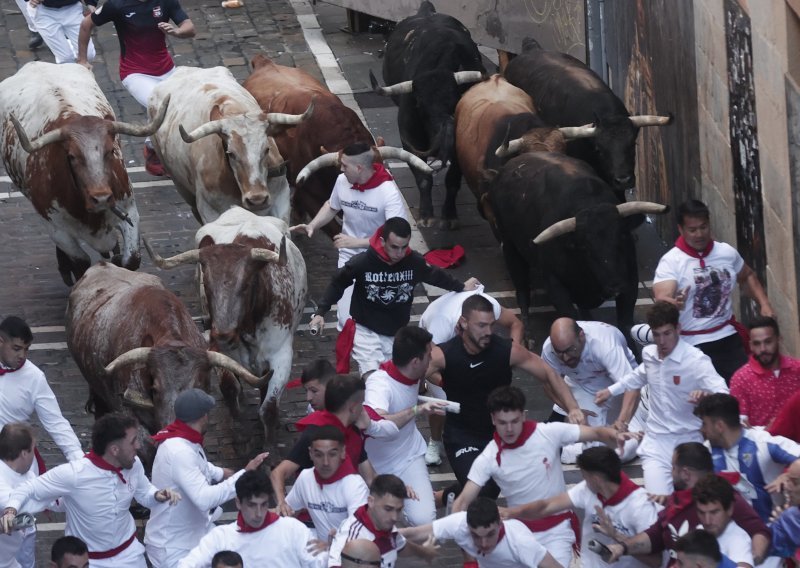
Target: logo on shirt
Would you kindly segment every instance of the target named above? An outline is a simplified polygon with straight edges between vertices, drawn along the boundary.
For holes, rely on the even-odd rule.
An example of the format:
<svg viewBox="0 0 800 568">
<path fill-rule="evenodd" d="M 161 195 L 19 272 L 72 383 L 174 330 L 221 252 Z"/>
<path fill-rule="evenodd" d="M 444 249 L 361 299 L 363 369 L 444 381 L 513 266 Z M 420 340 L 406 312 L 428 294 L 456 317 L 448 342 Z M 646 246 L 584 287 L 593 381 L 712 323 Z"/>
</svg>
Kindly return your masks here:
<svg viewBox="0 0 800 568">
<path fill-rule="evenodd" d="M 673 382 L 675 386 L 680 385 L 681 379 L 681 377 L 677 375 L 673 376 Z"/>
<path fill-rule="evenodd" d="M 152 9 L 153 17 L 158 19 L 162 17 L 162 10 L 160 5 L 155 7 Z"/>
<path fill-rule="evenodd" d="M 483 364 L 485 362 L 483 361 L 480 362 L 472 364 L 474 363 L 471 363 L 470 365 L 470 369 L 475 368 Z"/>
<path fill-rule="evenodd" d="M 409 283 L 404 283 L 397 286 L 387 286 L 367 285 L 367 301 L 378 303 L 385 305 L 389 305 L 395 303 L 407 303 L 413 300 L 413 285 Z"/>
<path fill-rule="evenodd" d="M 129 18 L 133 17 L 136 13 L 135 11 L 127 14 L 125 14 L 125 18 Z"/>
<path fill-rule="evenodd" d="M 748 468 L 752 467 L 754 455 L 753 454 L 748 452 L 749 453 L 743 453 L 741 457 L 741 459 L 745 464 Z"/>
<path fill-rule="evenodd" d="M 341 205 L 345 207 L 349 207 L 355 209 L 363 211 L 374 212 L 378 212 L 378 208 L 369 206 L 364 202 L 359 200 L 355 200 L 350 202 L 344 201 L 340 201 Z"/>
</svg>

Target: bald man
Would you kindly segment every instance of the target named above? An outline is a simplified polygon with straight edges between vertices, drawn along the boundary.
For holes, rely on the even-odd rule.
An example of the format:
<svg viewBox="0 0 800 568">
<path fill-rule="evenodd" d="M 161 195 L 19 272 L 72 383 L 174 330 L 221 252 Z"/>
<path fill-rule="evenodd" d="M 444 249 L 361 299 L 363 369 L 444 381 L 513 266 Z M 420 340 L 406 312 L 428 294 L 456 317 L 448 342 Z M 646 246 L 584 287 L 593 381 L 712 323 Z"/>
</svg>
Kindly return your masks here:
<svg viewBox="0 0 800 568">
<path fill-rule="evenodd" d="M 341 568 L 361 568 L 364 566 L 381 566 L 381 554 L 379 549 L 375 542 L 364 539 L 356 539 L 346 543 L 341 554 Z"/>
<path fill-rule="evenodd" d="M 549 337 L 542 347 L 542 359 L 564 378 L 580 408 L 593 412 L 597 416 L 587 416 L 587 423 L 592 426 L 616 425 L 626 430 L 629 425 L 615 424 L 622 406 L 626 404 L 638 404 L 638 394 L 632 392 L 625 400 L 619 399 L 604 406 L 595 405 L 594 399 L 597 392 L 619 381 L 638 365 L 623 335 L 616 327 L 601 322 L 589 321 L 578 321 L 564 316 L 552 324 Z M 583 443 L 564 447 L 562 454 L 562 463 L 574 463 L 583 448 Z M 622 459 L 626 461 L 634 458 L 637 444 L 636 440 L 629 440 L 626 444 Z M 566 413 L 555 404 L 549 421 L 563 421 Z M 638 424 L 641 414 L 641 410 L 631 422 L 638 422 L 629 429 L 633 431 L 643 431 L 643 424 Z"/>
</svg>

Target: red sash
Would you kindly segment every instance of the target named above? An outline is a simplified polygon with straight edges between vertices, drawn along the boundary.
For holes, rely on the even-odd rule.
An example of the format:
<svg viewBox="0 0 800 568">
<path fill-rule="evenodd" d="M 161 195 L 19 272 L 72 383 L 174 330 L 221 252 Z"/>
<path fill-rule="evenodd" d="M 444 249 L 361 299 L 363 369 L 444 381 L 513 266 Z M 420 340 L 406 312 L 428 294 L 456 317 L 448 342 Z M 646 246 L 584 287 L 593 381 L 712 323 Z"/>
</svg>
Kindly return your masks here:
<svg viewBox="0 0 800 568">
<path fill-rule="evenodd" d="M 518 519 L 524 524 L 533 532 L 542 532 L 550 529 L 556 526 L 565 520 L 569 520 L 571 528 L 575 537 L 575 544 L 573 548 L 577 551 L 580 550 L 581 536 L 580 524 L 577 516 L 573 510 L 534 520 L 522 519 Z"/>
<path fill-rule="evenodd" d="M 129 547 L 134 541 L 136 537 L 136 531 L 127 540 L 120 545 L 110 550 L 95 552 L 91 550 L 88 554 L 89 559 L 97 560 L 100 559 L 105 559 L 113 557 L 117 555 Z"/>
<path fill-rule="evenodd" d="M 354 342 L 354 338 L 356 330 L 356 323 L 353 318 L 348 318 L 337 338 L 335 346 L 336 364 L 336 374 L 348 374 L 350 371 L 350 359 Z"/>
</svg>

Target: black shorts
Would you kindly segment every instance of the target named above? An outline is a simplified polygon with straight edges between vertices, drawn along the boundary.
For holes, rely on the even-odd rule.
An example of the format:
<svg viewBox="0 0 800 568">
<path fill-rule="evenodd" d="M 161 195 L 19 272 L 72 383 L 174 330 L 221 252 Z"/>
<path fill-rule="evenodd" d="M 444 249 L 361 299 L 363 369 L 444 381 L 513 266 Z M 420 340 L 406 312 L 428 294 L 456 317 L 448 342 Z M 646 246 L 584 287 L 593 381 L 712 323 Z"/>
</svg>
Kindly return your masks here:
<svg viewBox="0 0 800 568">
<path fill-rule="evenodd" d="M 732 376 L 736 371 L 748 362 L 748 357 L 744 348 L 741 337 L 737 332 L 728 336 L 715 341 L 707 342 L 698 344 L 695 346 L 710 358 L 718 374 L 725 379 L 726 384 L 729 384 Z"/>
<path fill-rule="evenodd" d="M 480 436 L 454 428 L 445 428 L 443 441 L 446 454 L 461 489 L 467 483 L 469 471 L 474 461 L 492 439 L 492 437 Z M 494 481 L 490 480 L 480 492 L 480 496 L 496 499 L 501 491 Z"/>
</svg>

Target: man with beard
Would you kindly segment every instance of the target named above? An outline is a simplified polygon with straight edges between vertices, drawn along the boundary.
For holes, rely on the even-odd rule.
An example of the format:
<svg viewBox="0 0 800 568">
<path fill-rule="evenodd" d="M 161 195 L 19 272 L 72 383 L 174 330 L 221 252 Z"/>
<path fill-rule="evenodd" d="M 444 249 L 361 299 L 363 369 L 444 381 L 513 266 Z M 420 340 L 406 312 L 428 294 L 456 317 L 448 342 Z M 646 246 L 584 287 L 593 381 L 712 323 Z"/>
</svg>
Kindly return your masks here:
<svg viewBox="0 0 800 568">
<path fill-rule="evenodd" d="M 1 520 L 3 532 L 10 532 L 12 522 L 22 504 L 28 499 L 46 501 L 60 498 L 66 509 L 66 533 L 78 537 L 86 543 L 93 568 L 140 568 L 145 565 L 144 547 L 136 538 L 136 527 L 129 509 L 133 497 L 142 506 L 152 508 L 158 503 L 170 502 L 174 506 L 180 499 L 180 494 L 170 489 L 156 489 L 145 476 L 144 468 L 137 455 L 140 445 L 137 419 L 112 412 L 97 420 L 92 429 L 92 449 L 85 459 L 77 460 L 59 466 L 13 490 L 7 503 Z"/>
<path fill-rule="evenodd" d="M 538 356 L 517 343 L 494 334 L 491 329 L 496 320 L 492 304 L 481 295 L 473 295 L 463 302 L 456 337 L 439 346 L 433 348 L 427 378 L 433 382 L 436 372 L 441 375 L 441 385 L 447 393 L 448 400 L 459 403 L 462 407 L 459 414 L 449 414 L 446 419 L 443 440 L 448 459 L 459 484 L 445 490 L 444 495 L 459 492 L 466 482 L 472 464 L 486 445 L 492 440 L 494 429 L 486 403 L 488 395 L 496 388 L 511 385 L 512 368 L 525 371 L 541 382 L 550 397 L 568 412 L 568 421 L 574 423 L 585 423 L 585 418 L 569 388 L 562 378 Z M 491 480 L 481 492 L 482 496 L 496 498 L 500 491 Z"/>
<path fill-rule="evenodd" d="M 731 394 L 738 400 L 742 417 L 750 426 L 768 426 L 775 418 L 784 403 L 795 393 L 800 391 L 800 360 L 781 354 L 780 349 L 780 333 L 777 321 L 771 317 L 760 317 L 752 321 L 748 326 L 750 333 L 750 345 L 751 355 L 747 363 L 735 372 L 730 383 Z"/>
</svg>

